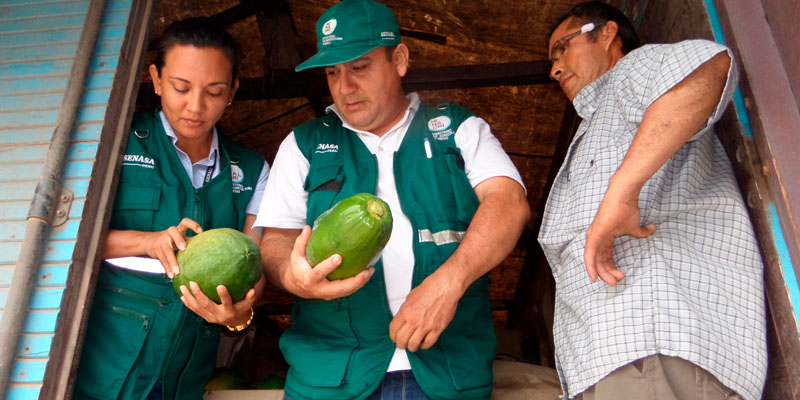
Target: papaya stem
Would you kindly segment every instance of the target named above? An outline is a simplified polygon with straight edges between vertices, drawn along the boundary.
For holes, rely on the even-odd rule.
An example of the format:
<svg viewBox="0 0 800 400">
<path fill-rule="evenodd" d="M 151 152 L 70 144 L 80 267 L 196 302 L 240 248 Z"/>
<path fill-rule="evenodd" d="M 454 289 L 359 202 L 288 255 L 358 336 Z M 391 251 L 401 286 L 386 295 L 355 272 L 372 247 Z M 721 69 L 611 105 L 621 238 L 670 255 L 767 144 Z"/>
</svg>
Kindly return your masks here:
<svg viewBox="0 0 800 400">
<path fill-rule="evenodd" d="M 367 211 L 374 217 L 378 219 L 382 218 L 386 215 L 386 211 L 381 203 L 373 200 L 367 200 Z"/>
</svg>

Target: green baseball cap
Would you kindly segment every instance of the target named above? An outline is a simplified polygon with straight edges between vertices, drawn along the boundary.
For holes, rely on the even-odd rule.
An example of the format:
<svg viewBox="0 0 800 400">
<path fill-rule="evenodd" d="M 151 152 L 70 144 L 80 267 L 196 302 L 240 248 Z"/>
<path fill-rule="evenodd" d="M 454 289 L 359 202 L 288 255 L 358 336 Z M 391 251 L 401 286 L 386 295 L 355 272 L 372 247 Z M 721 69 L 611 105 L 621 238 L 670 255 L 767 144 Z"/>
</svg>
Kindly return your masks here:
<svg viewBox="0 0 800 400">
<path fill-rule="evenodd" d="M 297 66 L 295 70 L 299 72 L 306 69 L 335 65 L 351 61 L 381 46 L 393 46 L 401 43 L 398 21 L 390 9 L 383 4 L 370 0 L 344 0 L 330 8 L 320 17 L 316 25 L 317 39 L 317 53 Z"/>
</svg>

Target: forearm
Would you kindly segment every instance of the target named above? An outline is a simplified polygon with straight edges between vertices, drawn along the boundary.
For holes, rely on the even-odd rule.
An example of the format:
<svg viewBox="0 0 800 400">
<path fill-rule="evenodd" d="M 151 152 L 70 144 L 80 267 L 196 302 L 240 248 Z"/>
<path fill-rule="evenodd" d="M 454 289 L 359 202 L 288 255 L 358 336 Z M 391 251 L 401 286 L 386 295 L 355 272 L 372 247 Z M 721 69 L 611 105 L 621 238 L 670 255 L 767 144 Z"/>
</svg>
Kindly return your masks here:
<svg viewBox="0 0 800 400">
<path fill-rule="evenodd" d="M 136 256 L 140 256 L 148 254 L 144 238 L 152 232 L 135 231 L 131 230 L 111 230 L 110 228 L 106 237 L 103 254 L 103 258 L 107 259 L 119 257 Z"/>
<path fill-rule="evenodd" d="M 455 252 L 434 274 L 446 277 L 449 282 L 460 284 L 459 291 L 463 293 L 476 280 L 501 263 L 514 248 L 524 227 L 530 216 L 530 211 L 524 191 L 520 184 L 510 178 L 500 177 L 492 180 L 491 187 L 477 188 L 481 202 L 461 243 Z"/>
<path fill-rule="evenodd" d="M 726 82 L 730 59 L 725 52 L 718 54 L 698 68 L 677 85 L 656 100 L 646 111 L 632 143 L 623 161 L 611 180 L 609 189 L 638 197 L 639 192 L 647 180 L 694 135 L 706 122 L 719 101 Z"/>
<path fill-rule="evenodd" d="M 253 224 L 256 219 L 256 215 L 250 214 L 246 214 L 245 220 L 242 232 L 246 234 L 253 239 L 256 243 L 260 243 L 262 237 L 252 229 Z"/>
<path fill-rule="evenodd" d="M 290 260 L 291 254 L 295 241 L 302 230 L 271 228 L 265 228 L 261 240 L 260 247 L 264 272 L 269 282 L 278 287 L 283 289 L 287 289 L 283 283 L 281 278 L 284 271 L 290 267 Z"/>
</svg>

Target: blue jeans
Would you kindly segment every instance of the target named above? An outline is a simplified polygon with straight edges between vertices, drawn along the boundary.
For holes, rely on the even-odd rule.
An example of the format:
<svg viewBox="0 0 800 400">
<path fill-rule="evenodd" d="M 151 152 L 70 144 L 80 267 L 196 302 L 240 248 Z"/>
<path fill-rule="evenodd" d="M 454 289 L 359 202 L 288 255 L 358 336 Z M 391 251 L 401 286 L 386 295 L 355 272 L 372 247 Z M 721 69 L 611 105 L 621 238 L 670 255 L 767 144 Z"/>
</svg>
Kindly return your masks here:
<svg viewBox="0 0 800 400">
<path fill-rule="evenodd" d="M 416 381 L 411 370 L 405 370 L 401 371 L 395 371 L 387 373 L 379 386 L 366 400 L 429 400 Z M 293 400 L 289 395 L 285 395 L 283 400 Z"/>
</svg>

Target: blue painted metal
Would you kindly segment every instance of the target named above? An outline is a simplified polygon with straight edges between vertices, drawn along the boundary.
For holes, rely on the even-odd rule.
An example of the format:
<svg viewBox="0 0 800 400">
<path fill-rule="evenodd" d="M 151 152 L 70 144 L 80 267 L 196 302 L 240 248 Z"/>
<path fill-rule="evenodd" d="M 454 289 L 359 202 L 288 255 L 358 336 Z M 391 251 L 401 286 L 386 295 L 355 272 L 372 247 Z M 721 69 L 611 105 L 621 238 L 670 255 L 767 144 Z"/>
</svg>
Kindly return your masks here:
<svg viewBox="0 0 800 400">
<path fill-rule="evenodd" d="M 85 13 L 69 13 L 69 14 L 42 16 L 37 18 L 13 19 L 7 20 L 4 18 L 0 17 L 0 34 L 10 32 L 14 32 L 28 30 L 53 29 L 76 26 L 81 26 L 85 19 Z M 129 10 L 124 9 L 118 10 L 110 10 L 106 15 L 108 24 L 126 24 L 128 16 Z M 2 8 L 0 8 L 0 13 L 2 12 Z"/>
<path fill-rule="evenodd" d="M 58 110 L 54 109 L 41 111 L 36 109 L 22 113 L 0 113 L 0 126 L 5 125 L 23 125 L 27 123 L 34 122 L 38 124 L 44 124 L 53 125 L 56 121 Z M 92 105 L 82 108 L 79 115 L 80 119 L 86 121 L 91 120 L 102 121 L 105 113 L 106 105 L 103 104 L 99 105 Z"/>
<path fill-rule="evenodd" d="M 58 315 L 58 310 L 32 310 L 28 317 L 23 328 L 23 334 L 51 334 L 54 332 Z M 2 312 L 0 312 L 0 321 L 2 321 Z"/>
<path fill-rule="evenodd" d="M 21 341 L 17 355 L 18 357 L 35 358 L 45 358 L 49 355 L 50 347 L 53 337 L 52 335 L 47 335 L 38 334 L 34 335 L 25 335 Z"/>
<path fill-rule="evenodd" d="M 39 395 L 40 390 L 40 386 L 11 386 L 7 392 L 7 400 L 22 400 L 37 399 Z"/>
<path fill-rule="evenodd" d="M 13 96 L 9 95 L 0 97 L 0 108 L 4 113 L 15 112 L 22 110 L 36 108 L 58 108 L 63 96 L 63 92 L 57 92 L 55 93 L 37 93 L 27 94 L 23 96 Z M 110 87 L 98 89 L 88 90 L 84 93 L 83 103 L 88 104 L 106 105 L 110 94 Z"/>
<path fill-rule="evenodd" d="M 34 296 L 33 294 L 30 309 L 52 309 L 60 307 L 61 298 L 63 291 L 63 286 L 60 287 L 46 287 L 48 288 L 37 287 L 34 291 Z M 8 288 L 0 288 L 0 308 L 5 308 L 8 292 Z"/>
<path fill-rule="evenodd" d="M 29 206 L 29 198 L 27 201 L 5 202 L 0 202 L 0 220 L 8 220 L 19 219 L 21 215 L 25 215 Z M 5 201 L 5 194 L 3 194 L 3 198 Z M 4 251 L 0 247 L 0 252 Z"/>
<path fill-rule="evenodd" d="M 54 286 L 61 286 L 65 285 L 69 267 L 65 264 L 58 264 L 54 265 L 45 265 L 40 268 L 36 283 L 37 287 Z M 7 265 L 3 266 L 0 266 L 0 287 L 7 287 L 11 282 L 11 277 L 13 273 L 14 265 Z"/>
<path fill-rule="evenodd" d="M 36 46 L 45 43 L 52 45 L 56 43 L 73 43 L 79 40 L 82 28 L 79 24 L 78 26 L 57 30 L 26 31 L 11 33 L 6 33 L 0 36 L 0 49 L 11 50 L 28 46 Z M 100 34 L 104 37 L 123 37 L 126 26 L 122 25 L 116 25 L 112 26 L 106 26 L 102 29 Z"/>
<path fill-rule="evenodd" d="M 43 161 L 46 155 L 49 144 L 43 142 L 42 144 L 26 145 L 20 145 L 9 149 L 3 152 L 4 162 L 15 162 L 28 164 L 32 162 L 39 162 Z M 92 160 L 97 150 L 98 143 L 94 142 L 87 143 L 76 143 L 71 146 L 70 151 L 67 158 L 74 161 L 87 160 Z M 4 180 L 2 173 L 0 173 L 0 181 Z"/>
<path fill-rule="evenodd" d="M 783 231 L 780 225 L 778 215 L 774 203 L 769 203 L 768 208 L 771 227 L 773 235 L 773 241 L 778 252 L 780 265 L 791 301 L 796 323 L 800 322 L 800 287 L 797 280 L 794 267 L 789 254 Z M 749 115 L 744 103 L 740 88 L 737 88 L 734 97 L 734 102 L 738 118 L 743 127 L 745 136 L 752 136 L 752 130 Z M 726 45 L 718 14 L 714 0 L 704 0 L 710 19 L 716 42 Z"/>
<path fill-rule="evenodd" d="M 0 240 L 5 241 L 21 241 L 25 231 L 26 221 L 21 219 L 14 221 L 0 221 Z"/>
<path fill-rule="evenodd" d="M 66 284 L 69 266 L 66 264 L 58 264 L 56 265 L 44 265 L 40 268 L 36 284 L 38 286 L 49 286 L 58 285 L 62 286 Z"/>
<path fill-rule="evenodd" d="M 800 288 L 798 281 L 789 253 L 787 245 L 784 239 L 784 235 L 774 203 L 770 203 L 768 207 L 770 218 L 770 225 L 772 230 L 779 261 L 785 282 L 787 287 L 794 312 L 796 324 L 800 319 Z M 800 331 L 800 325 L 797 330 Z"/>
<path fill-rule="evenodd" d="M 48 93 L 54 93 L 63 92 L 66 88 L 66 76 L 44 76 L 28 79 L 19 79 L 0 81 L 0 95 L 7 95 L 24 94 L 40 92 Z M 102 88 L 110 88 L 113 78 L 113 73 L 92 74 L 87 81 L 87 89 Z"/>
<path fill-rule="evenodd" d="M 16 363 L 12 373 L 12 380 L 14 381 L 23 383 L 28 382 L 35 382 L 40 383 L 43 379 L 47 362 L 46 360 L 30 359 L 23 363 Z"/>
<path fill-rule="evenodd" d="M 31 77 L 39 75 L 67 75 L 70 71 L 72 60 L 64 59 L 66 60 L 38 61 L 0 65 L 0 79 L 14 79 L 15 77 L 26 76 Z M 94 58 L 92 65 L 92 69 L 98 72 L 112 72 L 116 69 L 118 60 L 116 56 L 111 55 Z"/>
<path fill-rule="evenodd" d="M 33 61 L 43 59 L 50 59 L 69 58 L 74 54 L 75 48 L 75 43 L 67 43 L 65 44 L 30 46 L 18 49 L 14 52 L 6 52 L 0 53 L 0 62 L 15 62 Z M 108 55 L 116 53 L 120 47 L 122 39 L 118 39 L 98 41 L 95 51 L 97 55 Z"/>
<path fill-rule="evenodd" d="M 90 0 L 1 0 L 0 5 L 0 145 L 4 159 L 0 174 L 0 319 L 5 302 L 4 293 L 10 284 L 24 229 L 24 225 L 36 181 L 40 175 L 72 64 Z M 30 303 L 31 311 L 23 326 L 23 334 L 6 399 L 34 399 L 38 397 L 63 292 L 82 215 L 112 82 L 118 63 L 119 53 L 133 0 L 109 0 L 87 82 L 64 174 L 64 187 L 71 189 L 75 196 L 66 225 L 54 231 L 45 244 L 43 260 L 36 277 L 36 283 Z"/>
<path fill-rule="evenodd" d="M 733 100 L 737 113 L 738 118 L 743 128 L 745 136 L 752 137 L 752 129 L 748 113 L 746 109 L 741 89 L 738 86 L 734 93 Z M 717 42 L 727 46 L 721 26 L 716 6 L 713 0 L 704 0 L 707 12 L 709 16 L 713 34 Z"/>
<path fill-rule="evenodd" d="M 34 144 L 41 143 L 48 143 L 52 135 L 52 128 L 48 127 L 35 127 L 22 127 L 18 129 L 10 130 L 4 130 L 0 131 L 0 144 L 7 148 L 12 148 L 10 146 L 18 143 L 20 137 L 26 137 L 26 143 Z M 78 124 L 73 139 L 76 141 L 97 141 L 100 137 L 102 127 L 102 123 L 97 121 L 82 124 Z"/>
<path fill-rule="evenodd" d="M 37 179 L 41 174 L 42 166 L 36 162 L 31 164 L 16 164 L 0 169 L 0 180 L 13 179 L 25 179 L 23 180 Z M 88 178 L 92 171 L 93 165 L 93 161 L 73 161 L 65 168 L 64 175 L 65 178 Z M 4 235 L 0 232 L 0 238 Z"/>
</svg>

